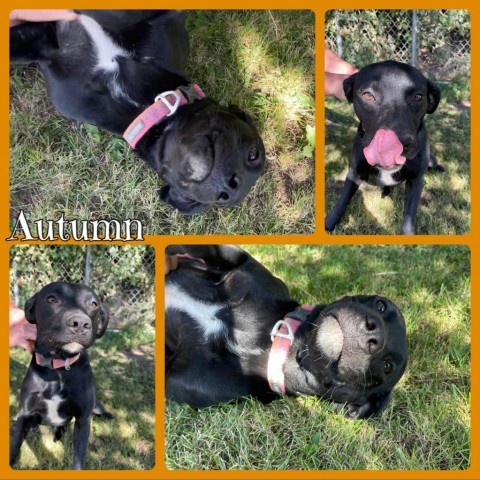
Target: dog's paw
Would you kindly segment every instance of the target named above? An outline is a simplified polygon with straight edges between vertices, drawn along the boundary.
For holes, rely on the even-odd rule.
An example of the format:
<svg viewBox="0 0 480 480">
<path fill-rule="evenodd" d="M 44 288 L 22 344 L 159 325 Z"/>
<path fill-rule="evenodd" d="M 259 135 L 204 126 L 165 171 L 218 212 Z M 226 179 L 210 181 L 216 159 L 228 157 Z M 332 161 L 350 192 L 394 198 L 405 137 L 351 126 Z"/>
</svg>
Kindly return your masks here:
<svg viewBox="0 0 480 480">
<path fill-rule="evenodd" d="M 336 216 L 331 214 L 330 214 L 326 217 L 325 224 L 325 229 L 327 232 L 328 233 L 332 233 L 337 225 L 338 224 L 338 220 Z"/>
<path fill-rule="evenodd" d="M 383 186 L 381 197 L 384 198 L 390 195 L 391 191 L 392 190 L 390 186 L 385 186 L 384 188 Z"/>
<path fill-rule="evenodd" d="M 434 170 L 432 171 L 436 172 L 443 174 L 446 173 L 446 168 L 441 165 L 438 164 L 432 167 L 429 167 L 429 170 Z"/>
<path fill-rule="evenodd" d="M 65 430 L 65 426 L 58 426 L 60 427 L 55 427 L 54 432 L 54 436 L 53 440 L 54 442 L 58 442 L 62 437 Z"/>
<path fill-rule="evenodd" d="M 105 411 L 98 416 L 100 417 L 108 420 L 112 420 L 116 417 L 110 413 Z"/>
</svg>

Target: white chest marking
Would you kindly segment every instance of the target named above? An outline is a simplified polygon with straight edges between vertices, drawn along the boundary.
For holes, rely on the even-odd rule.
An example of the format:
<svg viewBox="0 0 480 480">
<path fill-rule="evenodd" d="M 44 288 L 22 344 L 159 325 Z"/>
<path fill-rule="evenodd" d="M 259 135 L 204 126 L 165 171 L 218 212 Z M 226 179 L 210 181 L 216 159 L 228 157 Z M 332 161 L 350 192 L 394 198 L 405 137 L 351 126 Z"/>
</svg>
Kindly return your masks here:
<svg viewBox="0 0 480 480">
<path fill-rule="evenodd" d="M 404 165 L 398 165 L 395 169 L 387 170 L 377 167 L 377 171 L 379 172 L 377 179 L 380 184 L 386 186 L 391 186 L 400 183 L 399 181 L 393 178 L 394 173 L 398 172 L 402 167 Z"/>
<path fill-rule="evenodd" d="M 194 319 L 197 324 L 199 325 L 203 332 L 204 339 L 206 340 L 210 337 L 226 333 L 225 325 L 223 321 L 217 317 L 219 311 L 227 306 L 223 304 L 207 303 L 199 300 L 192 297 L 177 285 L 170 283 L 166 285 L 165 294 L 165 310 L 176 310 L 184 312 Z"/>
<path fill-rule="evenodd" d="M 117 70 L 118 66 L 115 60 L 115 57 L 120 56 L 128 56 L 128 53 L 123 49 L 114 43 L 114 41 L 107 35 L 99 24 L 93 18 L 83 15 L 81 15 L 79 20 L 89 35 L 95 47 L 97 56 L 97 61 L 96 70 L 103 70 L 111 72 Z"/>
<path fill-rule="evenodd" d="M 259 356 L 263 354 L 264 350 L 260 348 L 249 348 L 235 343 L 227 338 L 226 345 L 227 350 L 239 357 L 250 356 Z"/>
<path fill-rule="evenodd" d="M 64 424 L 68 420 L 65 418 L 63 418 L 59 415 L 58 410 L 60 404 L 64 399 L 59 395 L 55 395 L 50 399 L 45 399 L 45 403 L 47 408 L 46 414 L 48 423 L 54 426 L 59 426 Z"/>
</svg>

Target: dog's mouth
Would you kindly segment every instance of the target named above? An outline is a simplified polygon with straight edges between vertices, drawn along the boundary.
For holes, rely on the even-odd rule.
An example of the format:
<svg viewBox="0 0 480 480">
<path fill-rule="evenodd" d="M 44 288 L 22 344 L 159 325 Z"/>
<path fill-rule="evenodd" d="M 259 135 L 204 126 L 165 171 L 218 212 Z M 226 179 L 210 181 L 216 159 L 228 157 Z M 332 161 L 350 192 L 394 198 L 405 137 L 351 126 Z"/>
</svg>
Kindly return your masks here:
<svg viewBox="0 0 480 480">
<path fill-rule="evenodd" d="M 362 150 L 368 163 L 372 166 L 377 166 L 387 170 L 390 170 L 402 165 L 406 162 L 406 157 L 403 155 L 404 147 L 396 134 L 393 130 L 388 130 L 380 129 L 376 131 L 370 143 Z"/>
<path fill-rule="evenodd" d="M 83 350 L 85 347 L 81 344 L 77 342 L 71 342 L 61 346 L 61 350 L 66 353 L 71 354 L 76 354 Z"/>
<path fill-rule="evenodd" d="M 320 339 L 319 346 L 322 352 L 330 361 L 334 361 L 338 360 L 342 352 L 344 344 L 344 335 L 339 322 L 334 316 L 328 314 L 322 321 L 318 327 L 317 338 Z"/>
</svg>

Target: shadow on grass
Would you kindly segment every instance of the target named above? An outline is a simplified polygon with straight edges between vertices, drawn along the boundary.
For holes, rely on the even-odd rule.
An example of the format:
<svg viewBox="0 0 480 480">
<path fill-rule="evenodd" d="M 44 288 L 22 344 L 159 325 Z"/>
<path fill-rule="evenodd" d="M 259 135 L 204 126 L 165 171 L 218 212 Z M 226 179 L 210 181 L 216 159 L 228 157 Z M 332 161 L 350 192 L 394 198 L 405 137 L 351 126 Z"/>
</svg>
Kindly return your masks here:
<svg viewBox="0 0 480 480">
<path fill-rule="evenodd" d="M 97 344 L 89 352 L 94 373 L 97 395 L 107 410 L 114 416 L 113 421 L 93 416 L 90 436 L 86 457 L 86 470 L 148 470 L 154 467 L 155 449 L 155 433 L 154 360 L 149 347 L 149 355 L 142 354 L 142 348 L 133 352 L 103 351 Z M 41 426 L 37 432 L 30 432 L 22 447 L 15 469 L 71 469 L 73 461 L 73 420 L 68 426 L 61 440 L 57 443 L 53 444 L 53 427 Z M 19 410 L 19 402 L 20 386 L 30 360 L 29 355 L 16 349 L 12 351 L 10 362 L 10 389 L 11 395 L 10 420 L 11 428 Z"/>
</svg>

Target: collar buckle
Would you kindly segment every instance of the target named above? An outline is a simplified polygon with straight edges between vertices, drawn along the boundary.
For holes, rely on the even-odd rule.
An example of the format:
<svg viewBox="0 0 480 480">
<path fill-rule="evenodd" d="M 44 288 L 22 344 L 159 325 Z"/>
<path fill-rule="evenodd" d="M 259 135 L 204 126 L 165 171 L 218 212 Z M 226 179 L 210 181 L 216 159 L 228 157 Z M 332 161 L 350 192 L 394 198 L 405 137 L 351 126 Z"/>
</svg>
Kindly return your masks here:
<svg viewBox="0 0 480 480">
<path fill-rule="evenodd" d="M 189 103 L 193 103 L 195 101 L 205 98 L 205 94 L 203 93 L 198 85 L 194 84 L 190 84 L 187 86 L 179 86 L 178 88 L 186 98 L 187 99 Z"/>
<path fill-rule="evenodd" d="M 166 91 L 159 94 L 154 99 L 155 103 L 161 100 L 165 106 L 169 109 L 169 113 L 166 114 L 166 116 L 170 116 L 174 114 L 177 110 L 180 104 L 181 99 L 181 95 L 175 91 L 171 90 L 172 91 Z M 174 104 L 170 103 L 169 98 L 167 98 L 172 94 L 175 98 Z"/>
<path fill-rule="evenodd" d="M 270 333 L 270 336 L 272 343 L 276 337 L 288 339 L 292 344 L 294 339 L 294 334 L 290 325 L 288 321 L 282 320 L 278 320 L 280 321 L 277 321 Z M 286 332 L 282 332 L 280 331 L 283 325 L 286 329 Z"/>
</svg>

